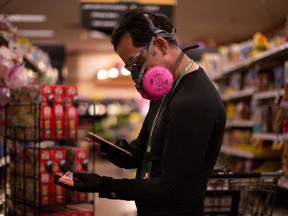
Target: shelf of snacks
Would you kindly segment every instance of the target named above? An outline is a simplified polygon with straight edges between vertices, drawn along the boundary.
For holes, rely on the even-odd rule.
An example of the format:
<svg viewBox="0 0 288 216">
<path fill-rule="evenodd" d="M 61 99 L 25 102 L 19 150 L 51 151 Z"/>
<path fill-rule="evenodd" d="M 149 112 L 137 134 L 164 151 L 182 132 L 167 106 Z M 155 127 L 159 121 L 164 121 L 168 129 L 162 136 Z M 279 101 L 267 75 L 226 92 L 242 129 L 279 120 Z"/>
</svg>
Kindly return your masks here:
<svg viewBox="0 0 288 216">
<path fill-rule="evenodd" d="M 286 137 L 281 133 L 253 133 L 253 138 L 258 139 L 269 141 L 284 141 Z"/>
<path fill-rule="evenodd" d="M 233 91 L 230 93 L 226 93 L 222 95 L 222 99 L 223 101 L 227 101 L 231 100 L 240 99 L 246 97 L 250 97 L 254 94 L 255 90 L 252 88 L 246 88 L 248 89 L 244 89 L 239 91 Z"/>
<path fill-rule="evenodd" d="M 287 113 L 281 104 L 282 97 L 287 94 L 287 103 L 288 101 L 288 94 L 285 92 L 288 72 L 288 38 L 282 34 L 269 39 L 257 31 L 250 40 L 225 46 L 219 47 L 217 57 L 215 53 L 205 56 L 203 65 L 208 65 L 213 71 L 208 75 L 214 82 L 217 87 L 226 108 L 227 123 L 220 157 L 225 157 L 229 156 L 236 157 L 239 162 L 244 161 L 249 161 L 255 163 L 252 169 L 257 169 L 257 166 L 269 159 L 280 166 L 280 161 L 284 143 L 288 140 L 288 133 L 283 135 L 283 131 L 288 131 L 287 117 Z M 234 158 L 231 163 L 232 167 Z"/>
<path fill-rule="evenodd" d="M 243 144 L 244 145 L 230 146 L 226 145 L 222 145 L 221 149 L 221 153 L 230 155 L 243 158 L 250 159 L 270 159 L 279 158 L 280 154 L 281 156 L 281 151 L 277 150 L 272 150 L 269 148 L 263 148 L 255 147 L 251 145 L 247 145 Z"/>
<path fill-rule="evenodd" d="M 58 76 L 58 72 L 51 64 L 49 55 L 45 52 L 37 47 L 31 44 L 28 39 L 20 38 L 18 34 L 18 30 L 10 23 L 5 15 L 0 14 L 0 79 L 0 106 L 4 107 L 10 100 L 11 90 L 16 89 L 23 87 L 26 87 L 31 84 L 43 83 L 50 84 L 55 84 L 57 80 Z"/>
<path fill-rule="evenodd" d="M 284 89 L 277 89 L 279 90 L 275 90 L 260 92 L 258 92 L 254 94 L 253 95 L 252 99 L 255 100 L 259 100 L 273 98 L 283 96 L 285 91 Z"/>
<path fill-rule="evenodd" d="M 249 120 L 242 119 L 238 119 L 240 120 L 227 120 L 226 125 L 226 127 L 232 128 L 230 127 L 245 128 L 249 128 L 253 127 L 254 123 L 253 120 L 247 119 Z"/>
<path fill-rule="evenodd" d="M 284 43 L 277 46 L 277 45 L 266 50 L 258 53 L 257 55 L 240 59 L 238 61 L 234 62 L 226 63 L 225 66 L 219 68 L 221 68 L 217 73 L 217 75 L 213 76 L 211 76 L 211 79 L 216 80 L 214 81 L 224 78 L 224 76 L 228 75 L 237 71 L 245 70 L 252 65 L 256 63 L 261 63 L 261 61 L 264 61 L 268 59 L 266 58 L 272 59 L 276 58 L 280 55 L 284 55 L 284 54 L 288 53 L 288 42 L 284 42 Z M 252 49 L 251 47 L 250 50 Z"/>
</svg>

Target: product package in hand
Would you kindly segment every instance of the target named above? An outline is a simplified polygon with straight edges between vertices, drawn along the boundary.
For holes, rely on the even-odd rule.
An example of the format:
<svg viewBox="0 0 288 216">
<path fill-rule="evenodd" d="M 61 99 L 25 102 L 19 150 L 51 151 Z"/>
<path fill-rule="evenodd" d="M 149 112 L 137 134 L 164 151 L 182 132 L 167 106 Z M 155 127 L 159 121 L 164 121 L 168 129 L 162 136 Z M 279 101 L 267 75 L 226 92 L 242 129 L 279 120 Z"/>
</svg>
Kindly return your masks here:
<svg viewBox="0 0 288 216">
<path fill-rule="evenodd" d="M 69 171 L 67 172 L 61 177 L 60 177 L 58 181 L 61 183 L 71 186 L 75 185 L 74 184 L 73 177 L 73 173 Z"/>
</svg>

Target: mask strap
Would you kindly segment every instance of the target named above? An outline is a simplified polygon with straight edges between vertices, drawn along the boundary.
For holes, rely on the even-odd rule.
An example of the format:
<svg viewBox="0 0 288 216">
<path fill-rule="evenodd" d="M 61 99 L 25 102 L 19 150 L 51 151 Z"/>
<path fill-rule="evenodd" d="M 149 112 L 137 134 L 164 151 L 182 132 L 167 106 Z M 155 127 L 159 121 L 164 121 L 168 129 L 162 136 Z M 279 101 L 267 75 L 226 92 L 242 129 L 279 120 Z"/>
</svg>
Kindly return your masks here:
<svg viewBox="0 0 288 216">
<path fill-rule="evenodd" d="M 147 56 L 144 63 L 143 64 L 141 68 L 137 82 L 136 86 L 137 85 L 140 85 L 141 82 L 144 74 L 147 63 L 150 56 L 152 52 L 152 48 L 154 44 L 155 37 L 152 37 L 149 47 L 148 46 Z"/>
<path fill-rule="evenodd" d="M 194 44 L 194 45 L 186 47 L 187 48 L 182 49 L 182 53 L 183 51 L 184 53 L 188 51 L 189 50 L 198 48 L 200 46 L 198 44 Z"/>
<path fill-rule="evenodd" d="M 176 70 L 179 66 L 182 61 L 182 60 L 184 56 L 184 52 L 181 52 L 181 53 L 178 58 L 176 63 L 172 69 L 171 73 L 172 71 L 172 74 L 174 74 Z"/>
<path fill-rule="evenodd" d="M 163 37 L 161 38 L 166 38 L 175 39 L 175 35 L 174 37 L 175 32 L 175 28 L 174 27 L 171 33 L 168 33 L 167 31 L 159 29 L 160 28 L 156 28 L 156 27 L 151 19 L 148 14 L 144 14 L 145 19 L 146 19 L 151 30 L 154 34 L 156 36 Z"/>
</svg>

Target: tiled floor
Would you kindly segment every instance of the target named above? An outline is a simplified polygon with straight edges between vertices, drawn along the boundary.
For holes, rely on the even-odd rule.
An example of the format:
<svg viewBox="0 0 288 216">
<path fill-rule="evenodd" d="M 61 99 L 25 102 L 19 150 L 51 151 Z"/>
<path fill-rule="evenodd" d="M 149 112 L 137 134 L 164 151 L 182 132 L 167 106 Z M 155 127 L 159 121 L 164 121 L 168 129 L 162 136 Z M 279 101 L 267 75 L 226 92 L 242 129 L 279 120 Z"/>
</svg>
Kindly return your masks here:
<svg viewBox="0 0 288 216">
<path fill-rule="evenodd" d="M 135 216 L 136 214 L 136 209 L 133 201 L 129 201 L 113 200 L 98 198 L 98 195 L 96 195 L 96 199 L 95 210 L 96 216 Z M 131 172 L 123 169 L 120 169 L 105 160 L 101 159 L 96 161 L 96 172 L 101 175 L 112 176 L 110 177 L 119 178 L 130 178 L 135 174 L 132 170 Z M 275 207 L 273 214 L 273 216 L 288 216 L 288 201 L 286 207 L 283 207 L 283 205 Z"/>
</svg>

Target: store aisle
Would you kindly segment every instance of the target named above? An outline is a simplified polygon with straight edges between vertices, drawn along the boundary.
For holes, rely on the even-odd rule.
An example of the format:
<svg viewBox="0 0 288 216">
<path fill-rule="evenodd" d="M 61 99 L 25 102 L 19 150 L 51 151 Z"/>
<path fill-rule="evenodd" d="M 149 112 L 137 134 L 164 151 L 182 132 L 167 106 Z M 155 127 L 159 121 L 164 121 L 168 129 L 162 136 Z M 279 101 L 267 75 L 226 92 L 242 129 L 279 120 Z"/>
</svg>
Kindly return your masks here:
<svg viewBox="0 0 288 216">
<path fill-rule="evenodd" d="M 135 205 L 133 201 L 111 200 L 108 199 L 98 198 L 98 195 L 96 195 L 96 203 L 95 208 L 96 216 L 135 216 L 136 214 L 136 209 Z M 123 169 L 118 168 L 108 161 L 103 159 L 97 159 L 96 162 L 96 170 L 97 174 L 102 175 L 110 176 L 116 178 L 129 178 L 133 177 L 134 173 L 134 170 L 130 171 Z"/>
<path fill-rule="evenodd" d="M 108 199 L 98 198 L 98 195 L 96 195 L 96 203 L 95 208 L 96 216 L 136 216 L 136 209 L 135 205 L 133 201 L 110 200 Z M 135 174 L 134 171 L 128 171 L 124 169 L 121 169 L 115 166 L 108 161 L 103 159 L 97 159 L 96 162 L 96 171 L 99 175 L 103 175 L 110 176 L 116 178 L 130 178 Z M 284 216 L 288 215 L 288 206 L 287 208 L 282 206 L 276 206 L 274 210 L 273 216 Z"/>
</svg>

